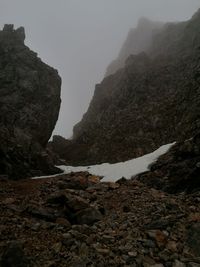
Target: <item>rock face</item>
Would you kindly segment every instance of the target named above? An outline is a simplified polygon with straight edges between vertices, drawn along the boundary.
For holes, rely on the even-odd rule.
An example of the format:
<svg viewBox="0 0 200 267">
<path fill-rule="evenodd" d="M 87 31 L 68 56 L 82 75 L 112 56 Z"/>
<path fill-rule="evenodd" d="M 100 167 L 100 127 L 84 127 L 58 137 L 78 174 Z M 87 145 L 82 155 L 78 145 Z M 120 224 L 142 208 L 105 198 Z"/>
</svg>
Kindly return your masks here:
<svg viewBox="0 0 200 267">
<path fill-rule="evenodd" d="M 188 21 L 177 23 L 167 23 L 162 29 L 154 38 L 151 46 L 148 50 L 137 55 L 130 55 L 126 61 L 125 67 L 116 72 L 115 74 L 107 77 L 101 83 L 96 86 L 93 98 L 87 111 L 83 118 L 74 128 L 74 134 L 73 139 L 65 150 L 65 154 L 69 156 L 73 146 L 86 148 L 79 151 L 79 157 L 71 157 L 71 164 L 92 164 L 104 162 L 115 162 L 127 160 L 153 151 L 162 145 L 176 141 L 182 141 L 198 134 L 200 127 L 200 89 L 200 32 L 199 28 L 200 18 L 200 10 Z"/>
<path fill-rule="evenodd" d="M 14 30 L 13 25 L 5 25 L 3 30 L 0 33 L 0 140 L 0 175 L 7 175 L 11 178 L 17 179 L 23 177 L 45 173 L 51 173 L 55 171 L 50 165 L 47 154 L 44 149 L 51 135 L 58 117 L 60 105 L 60 96 L 61 80 L 56 70 L 50 67 L 41 61 L 34 52 L 24 45 L 25 36 L 24 27 Z"/>
<path fill-rule="evenodd" d="M 171 193 L 175 193 L 183 191 L 191 192 L 200 191 L 200 133 L 193 138 L 179 143 L 174 146 L 164 155 L 160 157 L 156 163 L 152 165 L 150 171 L 146 173 L 140 175 L 136 178 L 146 184 Z"/>
<path fill-rule="evenodd" d="M 111 63 L 108 67 L 106 71 L 106 76 L 113 74 L 118 70 L 124 67 L 126 59 L 132 54 L 137 54 L 142 52 L 145 51 L 150 48 L 153 39 L 156 34 L 163 28 L 164 24 L 165 23 L 159 22 L 155 22 L 150 20 L 146 18 L 141 18 L 138 22 L 138 24 L 136 28 L 130 30 L 128 34 L 127 38 L 120 51 L 117 59 L 112 62 Z"/>
</svg>

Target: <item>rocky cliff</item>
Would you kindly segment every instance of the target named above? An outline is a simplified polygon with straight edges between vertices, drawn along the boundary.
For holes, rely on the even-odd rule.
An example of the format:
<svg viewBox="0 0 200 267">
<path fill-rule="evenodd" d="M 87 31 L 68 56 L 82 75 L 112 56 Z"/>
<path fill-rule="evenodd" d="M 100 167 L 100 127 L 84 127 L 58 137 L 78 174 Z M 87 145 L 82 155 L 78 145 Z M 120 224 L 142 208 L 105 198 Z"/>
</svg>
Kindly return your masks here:
<svg viewBox="0 0 200 267">
<path fill-rule="evenodd" d="M 151 46 L 148 50 L 137 55 L 130 55 L 126 61 L 125 67 L 119 70 L 114 74 L 107 77 L 103 80 L 101 84 L 96 85 L 94 95 L 89 107 L 81 122 L 74 127 L 74 135 L 73 139 L 65 150 L 62 155 L 66 160 L 73 164 L 90 164 L 104 162 L 113 162 L 122 161 L 145 154 L 154 150 L 164 144 L 172 142 L 176 140 L 184 140 L 193 136 L 199 132 L 200 128 L 200 123 L 199 119 L 200 111 L 200 93 L 199 89 L 200 57 L 200 10 L 189 21 L 177 23 L 167 23 L 159 33 L 154 38 Z M 76 146 L 76 153 L 70 154 L 70 152 Z"/>
<path fill-rule="evenodd" d="M 25 36 L 24 27 L 14 30 L 13 25 L 5 25 L 3 30 L 0 33 L 0 140 L 0 175 L 7 175 L 11 178 L 17 179 L 22 177 L 26 177 L 32 175 L 38 175 L 46 173 L 51 173 L 55 171 L 49 161 L 47 154 L 44 149 L 51 135 L 58 117 L 60 106 L 60 96 L 61 80 L 56 70 L 43 63 L 39 57 L 24 44 Z"/>
</svg>

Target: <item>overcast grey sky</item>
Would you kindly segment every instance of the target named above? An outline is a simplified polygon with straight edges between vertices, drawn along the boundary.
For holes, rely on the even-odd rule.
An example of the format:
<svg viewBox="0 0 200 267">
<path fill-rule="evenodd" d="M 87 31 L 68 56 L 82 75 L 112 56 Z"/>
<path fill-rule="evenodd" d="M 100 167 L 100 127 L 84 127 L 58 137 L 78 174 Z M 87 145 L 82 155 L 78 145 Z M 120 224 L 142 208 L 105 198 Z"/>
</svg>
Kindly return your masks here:
<svg viewBox="0 0 200 267">
<path fill-rule="evenodd" d="M 73 125 L 80 120 L 83 114 L 86 110 L 93 94 L 94 88 L 96 83 L 100 82 L 104 75 L 107 65 L 116 57 L 123 42 L 130 28 L 136 26 L 138 18 L 145 16 L 155 20 L 168 21 L 174 21 L 187 20 L 200 6 L 200 0 L 31 0 L 0 0 L 0 24 L 2 28 L 5 23 L 13 23 L 16 27 L 20 26 L 24 26 L 26 31 L 26 44 L 40 56 L 45 62 L 58 69 L 63 81 L 62 86 L 62 105 L 59 119 L 54 133 L 69 137 L 71 136 Z"/>
</svg>

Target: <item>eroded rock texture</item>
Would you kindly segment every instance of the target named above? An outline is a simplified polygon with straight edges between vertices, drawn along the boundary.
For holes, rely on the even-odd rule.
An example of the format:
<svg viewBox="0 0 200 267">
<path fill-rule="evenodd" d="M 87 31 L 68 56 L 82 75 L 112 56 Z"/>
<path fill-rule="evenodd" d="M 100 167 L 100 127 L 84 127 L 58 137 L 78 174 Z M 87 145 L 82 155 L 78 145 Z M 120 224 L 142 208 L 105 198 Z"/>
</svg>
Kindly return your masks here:
<svg viewBox="0 0 200 267">
<path fill-rule="evenodd" d="M 11 178 L 17 179 L 22 177 L 26 177 L 32 175 L 38 175 L 46 173 L 51 173 L 55 171 L 50 162 L 44 149 L 51 135 L 58 117 L 60 105 L 60 96 L 61 80 L 56 70 L 43 63 L 39 57 L 24 44 L 25 36 L 24 27 L 14 30 L 13 25 L 5 25 L 3 30 L 0 33 L 0 141 L 0 175 L 7 175 Z"/>
</svg>

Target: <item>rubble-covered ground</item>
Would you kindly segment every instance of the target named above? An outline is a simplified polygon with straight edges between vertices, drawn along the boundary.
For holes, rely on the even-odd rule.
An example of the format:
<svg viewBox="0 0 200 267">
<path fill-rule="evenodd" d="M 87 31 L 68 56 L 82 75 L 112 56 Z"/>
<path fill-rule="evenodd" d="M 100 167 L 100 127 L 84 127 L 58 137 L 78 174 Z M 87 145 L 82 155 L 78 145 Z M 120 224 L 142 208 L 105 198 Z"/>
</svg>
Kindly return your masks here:
<svg viewBox="0 0 200 267">
<path fill-rule="evenodd" d="M 108 266 L 175 267 L 200 267 L 200 192 L 189 194 L 182 193 L 171 195 L 146 186 L 138 181 L 121 179 L 116 183 L 99 183 L 100 178 L 84 172 L 64 175 L 54 178 L 31 180 L 12 181 L 4 179 L 0 179 L 0 267 L 54 267 L 61 266 L 84 267 L 88 266 L 99 267 Z"/>
</svg>

